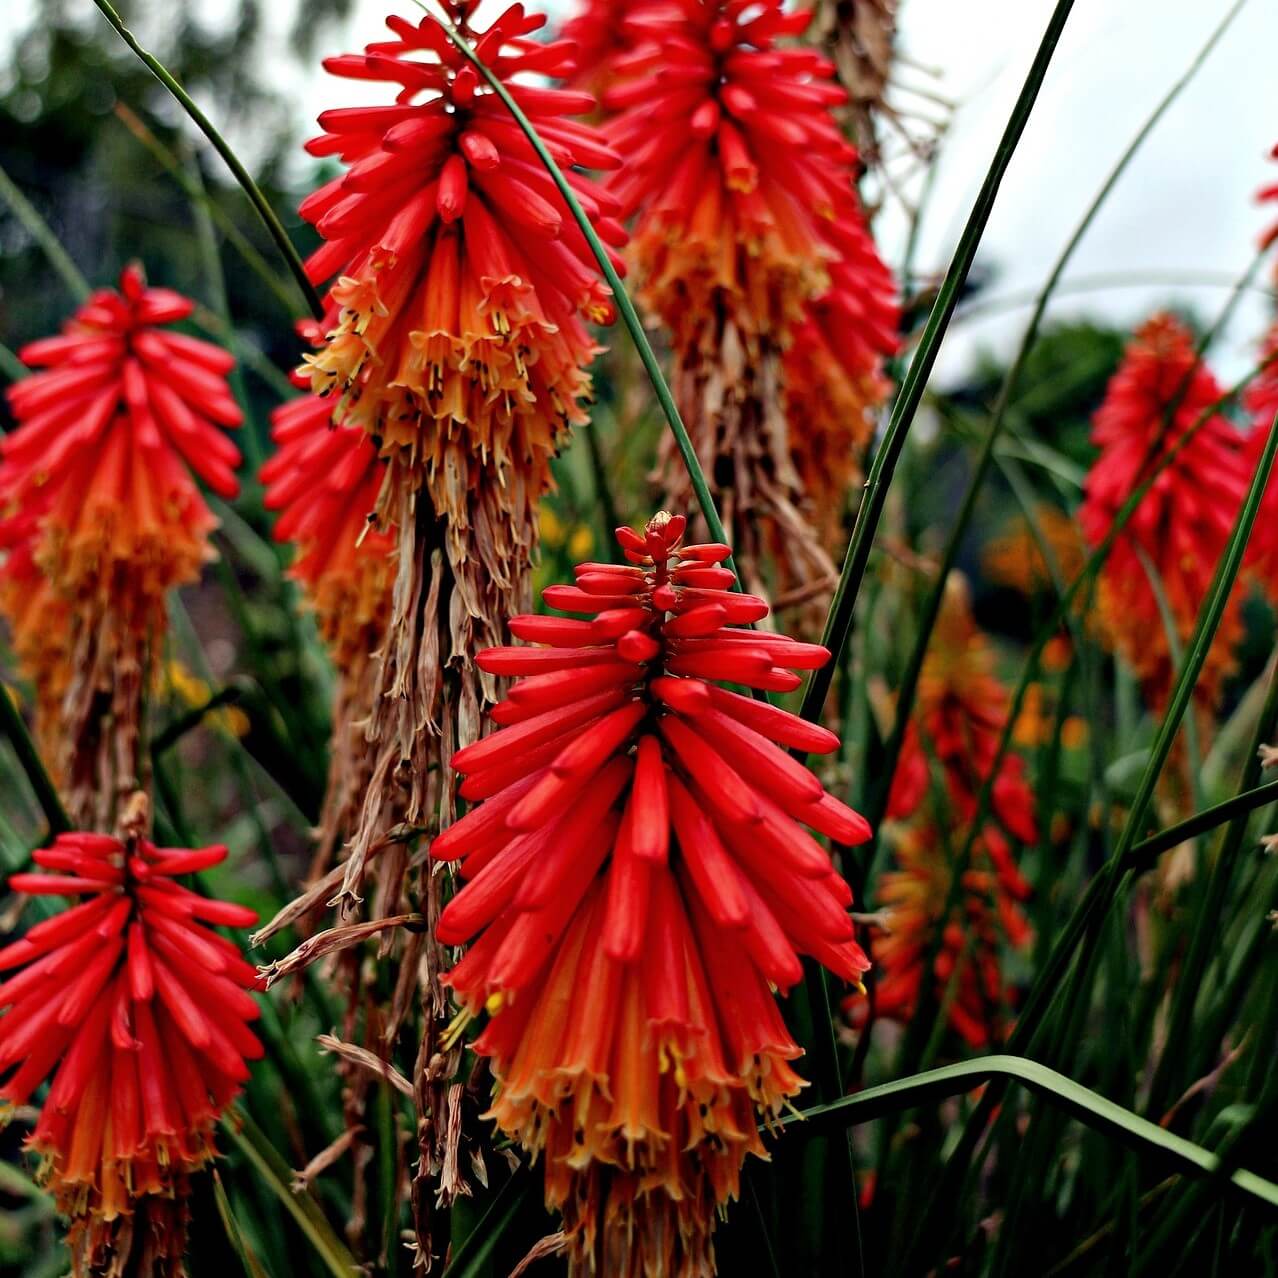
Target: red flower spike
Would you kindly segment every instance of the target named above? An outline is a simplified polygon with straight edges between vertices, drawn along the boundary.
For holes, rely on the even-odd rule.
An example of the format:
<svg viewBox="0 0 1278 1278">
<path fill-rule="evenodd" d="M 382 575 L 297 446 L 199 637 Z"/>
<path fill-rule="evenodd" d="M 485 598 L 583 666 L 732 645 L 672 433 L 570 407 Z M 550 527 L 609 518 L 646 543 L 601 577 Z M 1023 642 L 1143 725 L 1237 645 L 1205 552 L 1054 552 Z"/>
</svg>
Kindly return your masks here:
<svg viewBox="0 0 1278 1278">
<path fill-rule="evenodd" d="M 873 951 L 877 975 L 875 1006 L 879 1017 L 907 1022 L 916 1010 L 924 980 L 924 960 L 940 927 L 942 944 L 930 980 L 936 1005 L 948 1005 L 949 1024 L 972 1050 L 986 1050 L 1003 1039 L 1005 1010 L 1014 1000 L 1002 976 L 1001 951 L 1004 942 L 1022 950 L 1032 938 L 1029 925 L 999 863 L 1006 851 L 997 854 L 989 839 L 998 834 L 992 827 L 974 843 L 972 866 L 963 878 L 959 899 L 949 917 L 945 914 L 953 877 L 952 853 L 943 845 L 935 826 L 929 823 L 906 830 L 895 848 L 897 867 L 881 876 L 877 900 L 888 920 L 890 929 L 876 936 Z M 851 1005 L 854 1022 L 864 1014 L 863 1002 Z"/>
<path fill-rule="evenodd" d="M 307 145 L 313 154 L 339 155 L 348 169 L 305 199 L 299 210 L 327 241 L 306 264 L 316 284 L 338 277 L 327 296 L 326 343 L 307 359 L 313 390 L 341 395 L 338 418 L 375 436 L 389 459 L 397 455 L 429 484 L 438 510 L 458 515 L 461 496 L 452 474 L 458 444 L 497 469 L 532 467 L 540 491 L 561 430 L 586 420 L 578 402 L 590 393 L 586 368 L 598 352 L 585 321 L 609 322 L 614 306 L 586 241 L 529 143 L 498 98 L 460 56 L 434 16 L 411 22 L 393 15 L 386 22 L 397 38 L 324 63 L 331 74 L 399 86 L 396 105 L 347 108 L 320 114 L 324 135 Z M 514 4 L 483 33 L 467 32 L 481 56 L 527 111 L 606 241 L 624 244 L 615 200 L 579 171 L 583 168 L 616 168 L 621 162 L 594 129 L 567 117 L 593 108 L 591 95 L 530 86 L 518 78 L 527 72 L 553 76 L 569 69 L 575 50 L 567 41 L 538 44 L 525 38 L 545 21 Z"/>
<path fill-rule="evenodd" d="M 625 1254 L 618 1276 L 707 1272 L 715 1208 L 735 1196 L 746 1153 L 762 1153 L 756 1117 L 774 1114 L 804 1086 L 789 1064 L 800 1052 L 784 1028 L 769 987 L 788 989 L 801 975 L 800 955 L 809 954 L 852 983 L 869 967 L 846 912 L 851 893 L 806 827 L 863 841 L 869 828 L 782 747 L 831 750 L 838 739 L 784 712 L 714 686 L 715 678 L 767 685 L 778 671 L 813 666 L 813 646 L 731 628 L 727 577 L 690 587 L 729 554 L 725 546 L 680 546 L 685 521 L 660 514 L 640 533 L 618 530 L 635 566 L 584 565 L 578 575 L 607 594 L 546 595 L 607 618 L 597 601 L 623 596 L 625 630 L 600 643 L 599 623 L 516 617 L 512 632 L 565 647 L 500 649 L 479 656 L 481 667 L 523 677 L 493 716 L 506 726 L 454 755 L 453 766 L 471 782 L 500 768 L 504 787 L 437 837 L 431 855 L 459 863 L 464 885 L 442 913 L 438 937 L 472 947 L 446 977 L 467 1017 L 491 1013 L 473 1049 L 489 1058 L 498 1083 L 490 1113 L 504 1132 L 546 1159 L 546 1202 L 562 1212 L 574 1257 L 584 1265 Z M 699 674 L 677 675 L 694 654 Z"/>
<path fill-rule="evenodd" d="M 1139 676 L 1150 700 L 1160 706 L 1169 693 L 1173 670 L 1161 612 L 1142 557 L 1158 572 L 1182 645 L 1188 641 L 1247 490 L 1250 474 L 1241 446 L 1243 438 L 1226 417 L 1212 410 L 1224 394 L 1218 382 L 1196 353 L 1192 336 L 1180 321 L 1166 314 L 1152 318 L 1136 332 L 1095 416 L 1091 438 L 1100 451 L 1087 478 L 1079 519 L 1090 546 L 1101 543 L 1117 512 L 1156 462 L 1206 415 L 1193 436 L 1155 482 L 1116 541 L 1101 573 L 1099 597 L 1103 623 L 1114 645 Z M 1196 692 L 1203 704 L 1214 704 L 1233 663 L 1233 650 L 1241 634 L 1241 592 L 1232 596 Z"/>
<path fill-rule="evenodd" d="M 182 1213 L 186 1176 L 216 1155 L 212 1130 L 263 1049 L 248 1026 L 260 1013 L 248 991 L 257 985 L 257 974 L 230 942 L 206 928 L 205 923 L 241 927 L 257 920 L 253 911 L 200 896 L 175 882 L 175 876 L 204 869 L 225 859 L 224 846 L 193 851 L 158 848 L 147 840 L 67 833 L 35 856 L 37 863 L 66 873 L 13 875 L 8 886 L 17 893 L 88 898 L 29 929 L 25 937 L 0 950 L 0 1078 L 0 1100 L 12 1107 L 28 1104 L 40 1084 L 49 1078 L 50 1089 L 28 1143 L 45 1157 L 43 1173 L 62 1212 L 71 1218 L 70 1244 L 76 1273 L 88 1272 L 86 1258 L 130 1248 L 135 1231 L 120 1231 L 119 1222 L 140 1214 L 155 1247 L 176 1263 L 184 1244 Z"/>
<path fill-rule="evenodd" d="M 18 354 L 36 372 L 7 388 L 8 400 L 18 425 L 0 444 L 0 549 L 9 552 L 0 575 L 0 605 L 13 629 L 14 644 L 38 690 L 38 736 L 47 745 L 71 815 L 76 824 L 110 824 L 112 795 L 136 781 L 136 723 L 150 659 L 166 626 L 165 595 L 170 588 L 196 580 L 212 553 L 208 536 L 216 524 L 196 480 L 224 498 L 236 495 L 239 451 L 224 431 L 242 420 L 226 379 L 235 361 L 223 349 L 166 328 L 192 314 L 194 303 L 169 289 L 148 288 L 137 264 L 124 269 L 117 289 L 96 290 L 56 336 L 29 343 Z M 100 689 L 134 668 L 142 677 L 118 681 L 110 729 L 97 721 Z"/>
</svg>

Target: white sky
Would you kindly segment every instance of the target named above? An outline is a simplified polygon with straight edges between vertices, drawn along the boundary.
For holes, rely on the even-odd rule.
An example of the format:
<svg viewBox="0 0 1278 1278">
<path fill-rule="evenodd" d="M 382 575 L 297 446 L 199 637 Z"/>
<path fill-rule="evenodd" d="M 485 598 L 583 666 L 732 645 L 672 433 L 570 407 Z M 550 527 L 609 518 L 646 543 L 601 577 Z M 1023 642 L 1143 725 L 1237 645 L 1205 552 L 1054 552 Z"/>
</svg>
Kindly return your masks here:
<svg viewBox="0 0 1278 1278">
<path fill-rule="evenodd" d="M 1273 73 L 1273 51 L 1278 49 L 1278 2 L 1249 0 L 1198 76 L 1148 140 L 1074 258 L 1066 278 L 1086 282 L 1097 276 L 1171 274 L 1175 282 L 1069 294 L 1054 307 L 1054 315 L 1096 315 L 1127 326 L 1166 302 L 1192 303 L 1209 316 L 1226 298 L 1222 288 L 1191 287 L 1184 277 L 1234 279 L 1246 268 L 1264 219 L 1251 198 L 1261 184 L 1278 180 L 1278 166 L 1265 160 L 1278 135 L 1278 80 Z M 1078 0 L 986 233 L 977 267 L 995 274 L 991 298 L 1035 290 L 1116 158 L 1228 9 L 1225 0 Z M 1053 0 L 902 0 L 902 47 L 913 60 L 940 70 L 939 92 L 958 103 L 923 226 L 916 266 L 941 271 L 949 258 L 1053 6 Z M 1026 314 L 1023 309 L 956 321 L 937 366 L 942 379 L 964 367 L 976 346 L 1013 343 Z M 297 97 L 299 118 L 310 122 L 322 107 L 366 100 L 366 86 L 287 66 L 270 68 Z M 412 0 L 357 0 L 350 21 L 326 38 L 327 51 L 348 51 L 382 35 L 386 12 L 419 13 Z M 1266 316 L 1266 299 L 1255 295 L 1241 307 L 1216 360 L 1227 377 L 1244 369 Z M 29 22 L 33 0 L 0 0 L 0 45 Z M 903 222 L 888 209 L 879 229 L 886 255 L 901 260 Z M 266 21 L 283 41 L 298 0 L 282 0 L 267 8 Z M 135 24 L 144 45 L 162 35 L 158 5 Z M 231 8 L 229 0 L 206 0 L 200 12 L 207 23 Z M 552 15 L 570 9 L 572 0 L 543 0 Z M 919 71 L 901 69 L 900 77 L 918 85 L 929 83 Z"/>
</svg>

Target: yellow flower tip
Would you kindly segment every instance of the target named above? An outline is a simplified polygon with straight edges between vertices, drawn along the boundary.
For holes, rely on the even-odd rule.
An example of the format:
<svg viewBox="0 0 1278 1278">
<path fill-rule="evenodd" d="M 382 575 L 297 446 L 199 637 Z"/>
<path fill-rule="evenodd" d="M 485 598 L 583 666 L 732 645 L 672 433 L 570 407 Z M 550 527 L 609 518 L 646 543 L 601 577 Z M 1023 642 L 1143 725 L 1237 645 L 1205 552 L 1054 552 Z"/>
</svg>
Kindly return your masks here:
<svg viewBox="0 0 1278 1278">
<path fill-rule="evenodd" d="M 498 991 L 488 996 L 485 1003 L 486 1010 L 490 1015 L 494 1015 L 502 1009 L 506 1002 L 506 994 L 502 991 Z"/>
</svg>

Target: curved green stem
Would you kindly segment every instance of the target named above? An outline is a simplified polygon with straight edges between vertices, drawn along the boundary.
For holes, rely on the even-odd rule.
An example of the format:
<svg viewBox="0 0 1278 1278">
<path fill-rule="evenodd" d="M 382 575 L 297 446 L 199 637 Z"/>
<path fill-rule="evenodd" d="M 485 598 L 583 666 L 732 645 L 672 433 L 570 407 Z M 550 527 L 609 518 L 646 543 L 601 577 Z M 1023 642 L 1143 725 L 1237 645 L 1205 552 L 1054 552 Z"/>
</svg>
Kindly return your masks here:
<svg viewBox="0 0 1278 1278">
<path fill-rule="evenodd" d="M 852 628 L 856 600 L 862 583 L 895 468 L 985 230 L 1004 177 L 1031 114 L 1074 1 L 1058 0 L 1047 28 L 972 209 L 892 411 L 882 444 L 876 450 L 821 643 L 833 653 L 833 659 L 813 674 L 804 696 L 801 714 L 813 723 L 820 715 Z"/>
<path fill-rule="evenodd" d="M 1278 780 L 1246 789 L 1229 799 L 1201 811 L 1181 822 L 1135 844 L 1130 850 L 1129 864 L 1132 873 L 1139 873 L 1150 866 L 1163 853 L 1188 840 L 1208 832 L 1227 822 L 1246 816 L 1269 803 L 1278 802 Z"/>
<path fill-rule="evenodd" d="M 945 546 L 937 576 L 923 607 L 914 644 L 899 686 L 893 726 L 885 746 L 881 780 L 873 796 L 867 819 L 874 829 L 881 823 L 891 782 L 910 719 L 929 641 L 942 605 L 946 583 L 955 563 L 995 455 L 995 448 L 1050 301 L 1067 266 L 1129 164 L 1170 107 L 1195 76 L 1248 0 L 1236 0 L 1186 69 L 1153 110 L 1110 171 L 1055 262 L 1037 297 L 1031 317 L 998 394 L 987 430 L 956 519 Z"/>
<path fill-rule="evenodd" d="M 884 1115 L 964 1093 L 991 1078 L 1017 1082 L 1095 1130 L 1108 1133 L 1138 1151 L 1156 1155 L 1187 1175 L 1212 1177 L 1225 1170 L 1215 1154 L 1144 1119 L 1036 1061 L 1013 1055 L 994 1055 L 943 1067 L 884 1084 L 806 1111 L 780 1124 L 801 1138 L 871 1121 Z M 1241 1168 L 1230 1173 L 1226 1185 L 1254 1205 L 1278 1211 L 1278 1185 Z"/>
<path fill-rule="evenodd" d="M 319 296 L 306 273 L 304 264 L 275 213 L 246 169 L 225 140 L 179 83 L 156 57 L 143 48 L 108 0 L 93 0 L 97 7 L 128 46 L 177 101 L 223 159 L 254 207 L 286 262 L 312 314 L 318 319 L 323 319 L 324 308 Z"/>
</svg>

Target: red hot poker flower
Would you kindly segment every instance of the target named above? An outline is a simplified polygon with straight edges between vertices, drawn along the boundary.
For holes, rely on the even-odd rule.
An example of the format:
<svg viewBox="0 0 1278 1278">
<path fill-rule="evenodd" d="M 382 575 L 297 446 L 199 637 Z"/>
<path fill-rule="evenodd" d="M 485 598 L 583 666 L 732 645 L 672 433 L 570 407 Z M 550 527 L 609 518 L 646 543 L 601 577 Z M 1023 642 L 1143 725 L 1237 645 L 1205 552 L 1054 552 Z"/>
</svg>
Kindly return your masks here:
<svg viewBox="0 0 1278 1278">
<path fill-rule="evenodd" d="M 1090 546 L 1105 538 L 1119 509 L 1155 464 L 1192 426 L 1199 428 L 1155 482 L 1116 541 L 1100 576 L 1100 602 L 1103 620 L 1116 647 L 1140 677 L 1151 700 L 1159 705 L 1170 689 L 1172 666 L 1164 626 L 1147 564 L 1159 575 L 1182 644 L 1188 640 L 1246 492 L 1249 476 L 1239 433 L 1228 419 L 1213 409 L 1223 396 L 1219 383 L 1195 351 L 1192 335 L 1178 319 L 1162 313 L 1137 330 L 1095 416 L 1091 440 L 1100 450 L 1087 479 L 1079 519 Z M 1231 599 L 1198 689 L 1203 700 L 1213 704 L 1233 663 L 1232 651 L 1241 633 L 1240 595 Z"/>
<path fill-rule="evenodd" d="M 498 1083 L 490 1115 L 531 1153 L 546 1155 L 546 1201 L 562 1212 L 576 1260 L 618 1277 L 709 1273 L 714 1211 L 734 1195 L 746 1153 L 761 1153 L 756 1114 L 771 1116 L 804 1085 L 790 1064 L 800 1053 L 779 1015 L 771 987 L 785 992 L 800 978 L 802 953 L 854 984 L 868 967 L 846 911 L 852 896 L 811 830 L 849 846 L 866 840 L 869 826 L 787 753 L 787 747 L 826 753 L 838 745 L 832 732 L 719 686 L 719 681 L 786 692 L 830 657 L 824 648 L 741 627 L 768 614 L 763 600 L 730 592 L 726 545 L 682 545 L 685 519 L 660 514 L 643 533 L 617 531 L 629 565 L 582 564 L 574 585 L 546 589 L 546 604 L 590 619 L 524 616 L 511 620 L 513 635 L 542 647 L 503 647 L 480 654 L 482 669 L 518 680 L 493 715 L 501 730 L 455 755 L 464 797 L 484 801 L 433 842 L 435 859 L 458 862 L 465 885 L 441 915 L 437 937 L 446 944 L 474 943 L 447 977 L 468 1018 L 487 1008 L 491 1020 L 472 1048 L 490 1059 Z"/>
<path fill-rule="evenodd" d="M 583 320 L 608 321 L 613 305 L 586 240 L 510 113 L 429 15 L 415 24 L 395 15 L 386 20 L 396 38 L 324 62 L 332 74 L 397 87 L 395 105 L 336 109 L 319 116 L 325 132 L 307 145 L 312 155 L 339 156 L 348 169 L 304 200 L 300 211 L 327 241 L 306 264 L 316 284 L 340 275 L 329 293 L 328 344 L 309 359 L 314 390 L 342 394 L 341 419 L 376 434 L 387 453 L 427 477 L 437 508 L 457 519 L 465 509 L 467 456 L 503 472 L 531 467 L 540 488 L 560 430 L 585 420 L 577 402 L 590 391 L 586 367 L 598 353 Z M 526 38 L 546 21 L 514 4 L 483 33 L 469 33 L 481 58 L 508 86 L 560 163 L 603 239 L 617 246 L 626 242 L 614 199 L 575 169 L 616 167 L 620 162 L 594 129 L 566 118 L 593 108 L 591 95 L 525 84 L 522 75 L 554 75 L 571 66 L 574 47 L 561 41 L 541 45 Z M 463 27 L 465 5 L 444 5 Z"/>
<path fill-rule="evenodd" d="M 888 929 L 874 938 L 873 954 L 877 975 L 875 1013 L 890 1020 L 908 1021 L 915 1014 L 923 986 L 925 962 L 940 928 L 940 942 L 930 979 L 935 1006 L 946 1006 L 949 1024 L 973 1050 L 982 1050 L 1001 1039 L 1011 998 L 1002 973 L 1002 947 L 1025 948 L 1033 935 L 1021 907 L 1028 890 L 1013 866 L 992 850 L 984 836 L 974 843 L 972 863 L 964 873 L 956 901 L 950 906 L 954 871 L 953 850 L 945 846 L 937 826 L 926 824 L 905 831 L 895 845 L 896 868 L 883 874 L 878 889 L 878 904 L 888 919 Z M 862 1012 L 863 1002 L 851 1008 L 855 1020 Z"/>
<path fill-rule="evenodd" d="M 930 774 L 929 757 L 935 758 L 944 775 L 947 795 L 956 821 L 968 824 L 975 814 L 978 796 L 994 762 L 1010 708 L 1010 695 L 993 670 L 994 655 L 971 610 L 968 587 L 961 577 L 951 577 L 920 677 L 914 718 L 907 732 L 890 796 L 888 815 L 897 820 L 909 818 L 927 803 Z M 1035 843 L 1038 837 L 1034 798 L 1024 774 L 1024 762 L 1019 756 L 1005 753 L 992 792 L 993 813 L 1001 827 L 1022 843 Z M 1015 874 L 1006 840 L 998 828 L 985 831 L 992 854 Z"/>
<path fill-rule="evenodd" d="M 39 513 L 30 537 L 33 560 L 69 609 L 71 629 L 65 717 L 57 724 L 63 747 L 55 759 L 76 824 L 109 824 L 111 814 L 97 806 L 137 776 L 120 777 L 120 786 L 100 784 L 137 746 L 133 739 L 150 651 L 165 628 L 165 594 L 171 587 L 196 579 L 211 551 L 207 537 L 216 523 L 195 482 L 196 476 L 223 497 L 236 494 L 239 451 L 221 428 L 239 425 L 241 415 L 226 384 L 233 358 L 217 347 L 165 327 L 192 314 L 193 302 L 169 290 L 147 287 L 140 267 L 131 264 L 121 274 L 119 290 L 99 289 L 80 307 L 59 336 L 30 343 L 18 353 L 26 364 L 43 370 L 10 386 L 7 394 L 19 427 L 0 443 L 0 522 L 12 529 Z M 115 694 L 116 744 L 108 747 L 100 738 L 101 693 Z"/>
<path fill-rule="evenodd" d="M 52 1081 L 29 1145 L 45 1156 L 44 1176 L 72 1225 L 70 1241 L 78 1275 L 118 1247 L 161 1250 L 155 1272 L 169 1274 L 182 1253 L 185 1176 L 214 1156 L 213 1126 L 248 1075 L 247 1062 L 263 1053 L 248 1025 L 260 1013 L 248 990 L 256 984 L 256 971 L 212 926 L 249 926 L 257 917 L 250 909 L 205 898 L 174 881 L 224 860 L 224 846 L 191 851 L 159 848 L 146 840 L 77 833 L 61 835 L 52 846 L 32 853 L 43 872 L 13 875 L 9 887 L 20 894 L 82 898 L 79 904 L 32 926 L 25 936 L 0 950 L 0 1009 L 0 1100 L 13 1107 L 26 1104 L 46 1077 Z M 137 1212 L 144 1217 L 132 1231 L 120 1227 Z"/>
</svg>

